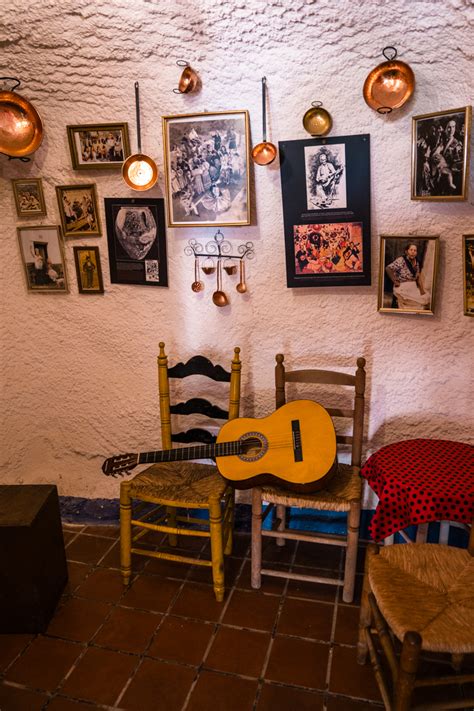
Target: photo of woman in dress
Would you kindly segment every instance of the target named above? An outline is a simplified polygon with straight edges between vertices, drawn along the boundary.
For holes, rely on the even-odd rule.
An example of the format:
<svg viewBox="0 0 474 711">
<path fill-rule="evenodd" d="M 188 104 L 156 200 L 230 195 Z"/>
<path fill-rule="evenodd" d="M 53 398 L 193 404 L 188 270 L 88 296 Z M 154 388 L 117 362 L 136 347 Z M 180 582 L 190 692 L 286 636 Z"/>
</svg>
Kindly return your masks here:
<svg viewBox="0 0 474 711">
<path fill-rule="evenodd" d="M 401 237 L 382 237 L 381 248 L 381 272 L 380 277 L 379 310 L 408 311 L 414 313 L 433 313 L 433 291 L 437 257 L 438 237 L 433 237 L 409 239 Z"/>
</svg>

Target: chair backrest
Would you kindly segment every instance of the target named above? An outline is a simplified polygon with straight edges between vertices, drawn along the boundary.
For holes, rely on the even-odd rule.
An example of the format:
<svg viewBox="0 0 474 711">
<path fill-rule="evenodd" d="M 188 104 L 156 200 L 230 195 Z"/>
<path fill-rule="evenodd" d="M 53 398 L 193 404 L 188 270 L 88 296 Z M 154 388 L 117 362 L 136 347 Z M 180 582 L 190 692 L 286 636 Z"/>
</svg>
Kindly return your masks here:
<svg viewBox="0 0 474 711">
<path fill-rule="evenodd" d="M 198 415 L 215 420 L 227 420 L 239 417 L 240 396 L 241 362 L 239 358 L 240 348 L 234 348 L 234 356 L 232 360 L 230 373 L 219 365 L 215 365 L 207 358 L 201 355 L 194 356 L 185 363 L 180 362 L 172 367 L 168 367 L 168 358 L 165 352 L 165 343 L 159 342 L 158 367 L 158 379 L 161 425 L 162 445 L 164 449 L 171 449 L 173 442 L 184 443 L 199 442 L 205 444 L 209 444 L 215 441 L 216 435 L 203 427 L 194 427 L 182 432 L 172 432 L 171 415 Z M 171 404 L 170 397 L 170 379 L 183 379 L 195 375 L 200 375 L 217 382 L 229 383 L 228 409 L 226 410 L 201 397 L 193 397 L 185 402 Z"/>
<path fill-rule="evenodd" d="M 333 419 L 342 418 L 346 429 L 348 423 L 352 420 L 351 434 L 342 434 L 338 432 L 337 422 L 335 423 L 336 431 L 336 440 L 338 444 L 351 445 L 351 465 L 360 467 L 361 463 L 364 417 L 365 369 L 366 360 L 361 357 L 357 359 L 357 368 L 354 375 L 344 373 L 336 371 L 313 369 L 302 369 L 290 371 L 286 370 L 284 363 L 284 356 L 280 353 L 276 358 L 275 376 L 276 396 L 276 407 L 278 408 L 285 404 L 287 395 L 285 386 L 289 383 L 296 383 L 323 386 L 319 389 L 325 394 L 327 386 L 339 386 L 353 388 L 354 394 L 352 408 L 331 407 L 324 404 L 318 396 L 314 398 L 326 409 Z"/>
</svg>

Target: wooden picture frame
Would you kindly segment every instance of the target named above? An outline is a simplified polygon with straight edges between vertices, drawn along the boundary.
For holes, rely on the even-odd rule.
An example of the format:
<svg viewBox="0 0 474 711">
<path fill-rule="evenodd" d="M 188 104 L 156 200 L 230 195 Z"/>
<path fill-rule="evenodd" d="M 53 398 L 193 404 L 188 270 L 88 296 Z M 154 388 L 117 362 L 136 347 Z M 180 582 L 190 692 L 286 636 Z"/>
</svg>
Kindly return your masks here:
<svg viewBox="0 0 474 711">
<path fill-rule="evenodd" d="M 412 117 L 412 147 L 411 200 L 458 201 L 467 200 L 468 186 L 470 137 L 472 113 L 471 105 L 465 107 L 416 116 Z"/>
<path fill-rule="evenodd" d="M 78 184 L 70 185 L 56 186 L 58 204 L 63 232 L 65 237 L 92 237 L 101 235 L 101 227 L 99 214 L 96 188 L 95 184 Z"/>
<path fill-rule="evenodd" d="M 67 133 L 73 170 L 87 170 L 92 168 L 105 169 L 121 168 L 122 164 L 131 153 L 127 123 L 120 123 L 89 124 L 79 125 L 67 125 Z"/>
<path fill-rule="evenodd" d="M 84 294 L 103 294 L 104 290 L 99 249 L 97 246 L 75 246 L 73 247 L 77 281 L 79 293 Z"/>
<path fill-rule="evenodd" d="M 20 252 L 26 278 L 26 286 L 29 291 L 43 293 L 65 293 L 69 292 L 64 253 L 64 247 L 61 232 L 59 226 L 23 226 L 17 228 Z"/>
<path fill-rule="evenodd" d="M 352 286 L 369 285 L 371 281 L 370 209 L 370 137 L 367 133 L 361 135 L 287 141 L 279 143 L 285 243 L 287 287 Z"/>
<path fill-rule="evenodd" d="M 474 234 L 467 234 L 462 236 L 463 242 L 463 295 L 464 315 L 469 316 L 474 316 Z"/>
<path fill-rule="evenodd" d="M 153 198 L 104 198 L 106 215 L 110 276 L 112 283 L 167 287 L 168 282 L 165 218 L 164 211 L 164 200 Z"/>
<path fill-rule="evenodd" d="M 378 311 L 384 312 L 434 315 L 437 272 L 439 255 L 439 236 L 397 235 L 381 235 L 379 273 L 378 304 Z"/>
<path fill-rule="evenodd" d="M 46 208 L 43 191 L 41 178 L 23 178 L 21 179 L 11 179 L 17 214 L 19 217 L 46 216 Z"/>
<path fill-rule="evenodd" d="M 168 225 L 174 227 L 233 226 L 250 225 L 249 164 L 249 119 L 247 110 L 234 111 L 163 116 L 163 126 Z"/>
</svg>

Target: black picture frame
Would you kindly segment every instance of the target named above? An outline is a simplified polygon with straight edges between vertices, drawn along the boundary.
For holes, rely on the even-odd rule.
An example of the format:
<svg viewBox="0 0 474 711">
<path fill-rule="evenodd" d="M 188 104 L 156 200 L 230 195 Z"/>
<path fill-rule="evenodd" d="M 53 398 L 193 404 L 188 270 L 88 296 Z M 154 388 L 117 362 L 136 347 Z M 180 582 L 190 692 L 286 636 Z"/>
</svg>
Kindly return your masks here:
<svg viewBox="0 0 474 711">
<path fill-rule="evenodd" d="M 285 141 L 279 142 L 280 162 L 284 225 L 287 283 L 287 287 L 358 286 L 371 285 L 370 169 L 370 134 Z"/>
<path fill-rule="evenodd" d="M 106 218 L 109 258 L 110 278 L 112 283 L 167 287 L 168 283 L 166 239 L 164 200 L 153 198 L 104 198 Z"/>
</svg>

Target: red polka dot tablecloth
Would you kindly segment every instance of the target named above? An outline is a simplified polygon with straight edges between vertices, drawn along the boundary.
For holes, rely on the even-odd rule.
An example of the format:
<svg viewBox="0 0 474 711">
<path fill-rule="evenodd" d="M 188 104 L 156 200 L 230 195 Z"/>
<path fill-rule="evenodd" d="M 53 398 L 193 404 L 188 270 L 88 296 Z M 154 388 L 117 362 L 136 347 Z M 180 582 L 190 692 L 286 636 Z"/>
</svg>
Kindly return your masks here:
<svg viewBox="0 0 474 711">
<path fill-rule="evenodd" d="M 410 525 L 434 521 L 453 521 L 471 523 L 474 510 L 474 447 L 465 443 L 434 439 L 415 439 L 398 442 L 385 446 L 370 456 L 360 472 L 380 499 L 369 527 L 371 537 L 378 542 Z"/>
</svg>

